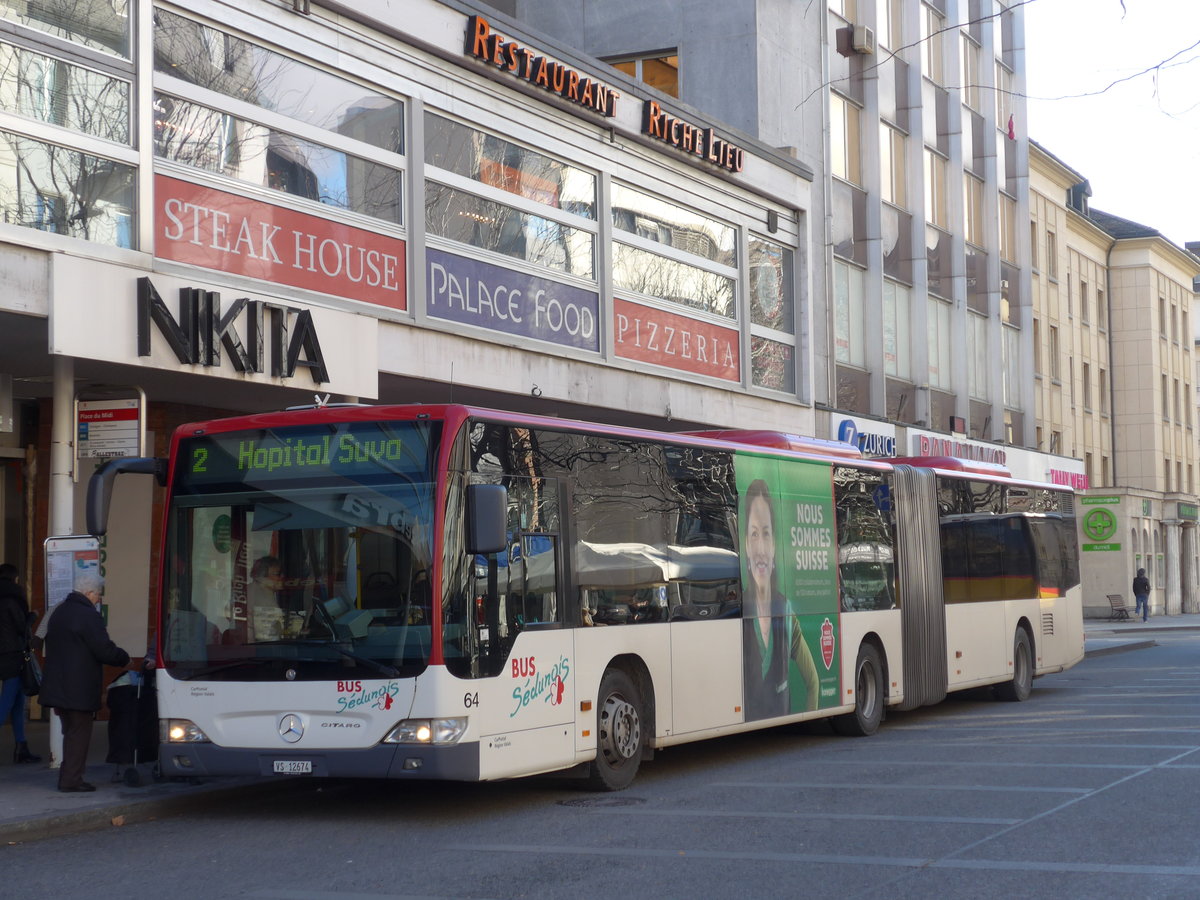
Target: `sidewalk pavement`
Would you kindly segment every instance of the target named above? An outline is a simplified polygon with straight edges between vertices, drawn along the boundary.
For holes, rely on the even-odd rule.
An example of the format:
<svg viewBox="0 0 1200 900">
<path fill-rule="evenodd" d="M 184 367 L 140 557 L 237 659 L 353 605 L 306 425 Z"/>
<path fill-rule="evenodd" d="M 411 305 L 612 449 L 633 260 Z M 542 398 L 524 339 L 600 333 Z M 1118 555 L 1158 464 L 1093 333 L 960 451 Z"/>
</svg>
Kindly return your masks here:
<svg viewBox="0 0 1200 900">
<path fill-rule="evenodd" d="M 104 761 L 108 751 L 107 721 L 95 721 L 85 779 L 96 787 L 95 793 L 60 793 L 57 789 L 57 771 L 48 767 L 50 722 L 34 721 L 26 723 L 26 734 L 30 750 L 44 759 L 38 763 L 13 764 L 12 731 L 7 722 L 0 730 L 0 846 L 104 828 L 148 821 L 219 803 L 231 792 L 264 790 L 285 780 L 265 777 L 247 777 L 156 781 L 152 762 L 136 765 L 137 783 L 127 784 L 124 777 L 130 766 L 116 766 Z M 114 782 L 114 773 L 122 776 Z"/>
<path fill-rule="evenodd" d="M 291 779 L 263 777 L 216 778 L 190 781 L 155 781 L 152 764 L 137 765 L 138 785 L 128 785 L 123 778 L 126 770 L 104 762 L 108 747 L 106 722 L 95 722 L 86 779 L 98 789 L 93 793 L 61 793 L 56 790 L 57 771 L 48 768 L 49 722 L 27 722 L 27 735 L 31 750 L 44 757 L 43 763 L 12 764 L 11 730 L 7 726 L 0 729 L 0 846 L 60 835 L 144 822 L 218 804 L 231 792 L 266 791 Z M 1154 635 L 1183 630 L 1200 630 L 1200 614 L 1155 617 L 1145 624 L 1139 619 L 1121 622 L 1090 618 L 1084 621 L 1086 656 L 1094 656 L 1154 646 Z M 123 777 L 114 782 L 114 772 Z"/>
</svg>

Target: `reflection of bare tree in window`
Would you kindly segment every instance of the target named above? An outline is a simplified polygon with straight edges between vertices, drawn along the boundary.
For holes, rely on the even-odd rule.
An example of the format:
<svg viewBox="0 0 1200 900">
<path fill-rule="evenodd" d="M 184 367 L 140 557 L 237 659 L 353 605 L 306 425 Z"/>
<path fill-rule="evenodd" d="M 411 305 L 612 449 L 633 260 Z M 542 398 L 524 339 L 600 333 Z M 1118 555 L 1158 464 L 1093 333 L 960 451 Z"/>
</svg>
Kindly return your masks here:
<svg viewBox="0 0 1200 900">
<path fill-rule="evenodd" d="M 613 244 L 614 283 L 621 288 L 670 301 L 686 307 L 730 318 L 735 317 L 734 282 L 731 278 L 706 271 L 647 251 L 621 244 Z"/>
<path fill-rule="evenodd" d="M 794 350 L 792 346 L 752 335 L 751 340 L 752 374 L 755 386 L 789 392 L 795 392 L 795 373 Z"/>
<path fill-rule="evenodd" d="M 155 99 L 156 154 L 160 157 L 271 188 L 279 191 L 396 223 L 400 222 L 400 171 L 205 107 L 159 93 Z"/>
<path fill-rule="evenodd" d="M 0 0 L 0 18 L 11 18 L 27 26 L 94 48 L 114 53 L 128 59 L 130 23 L 128 0 Z"/>
<path fill-rule="evenodd" d="M 403 153 L 403 105 L 400 101 L 238 37 L 161 10 L 155 10 L 155 69 L 196 85 L 395 153 Z"/>
<path fill-rule="evenodd" d="M 595 177 L 591 174 L 499 137 L 486 133 L 427 111 L 425 118 L 426 135 L 425 158 L 427 164 L 557 209 L 562 209 L 587 218 L 594 218 L 595 194 Z"/>
<path fill-rule="evenodd" d="M 5 222 L 119 246 L 131 247 L 134 186 L 133 168 L 119 163 L 0 131 L 0 205 Z"/>
<path fill-rule="evenodd" d="M 12 45 L 0 43 L 0 95 L 6 107 L 19 114 L 116 142 L 128 143 L 130 128 L 130 84 L 126 82 Z"/>
<path fill-rule="evenodd" d="M 511 257 L 554 268 L 587 278 L 592 277 L 592 239 L 590 235 L 557 222 L 522 212 L 514 208 L 445 186 L 430 182 L 426 185 L 426 228 L 433 234 Z"/>
</svg>

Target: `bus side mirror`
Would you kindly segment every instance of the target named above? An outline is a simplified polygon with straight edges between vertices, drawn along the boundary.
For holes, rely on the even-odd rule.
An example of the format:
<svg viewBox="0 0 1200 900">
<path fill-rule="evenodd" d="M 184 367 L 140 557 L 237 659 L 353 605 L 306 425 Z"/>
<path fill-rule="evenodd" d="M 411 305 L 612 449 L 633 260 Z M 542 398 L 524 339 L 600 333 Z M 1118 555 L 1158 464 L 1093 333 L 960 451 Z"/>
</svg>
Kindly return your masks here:
<svg viewBox="0 0 1200 900">
<path fill-rule="evenodd" d="M 127 473 L 154 474 L 160 486 L 165 486 L 167 482 L 167 460 L 163 458 L 139 457 L 113 459 L 101 464 L 91 477 L 88 483 L 86 513 L 87 533 L 97 537 L 105 536 L 106 532 L 113 482 L 118 475 Z"/>
<path fill-rule="evenodd" d="M 500 552 L 507 548 L 507 489 L 501 485 L 487 484 L 471 484 L 467 486 L 466 503 L 466 553 L 470 555 L 486 555 Z"/>
</svg>

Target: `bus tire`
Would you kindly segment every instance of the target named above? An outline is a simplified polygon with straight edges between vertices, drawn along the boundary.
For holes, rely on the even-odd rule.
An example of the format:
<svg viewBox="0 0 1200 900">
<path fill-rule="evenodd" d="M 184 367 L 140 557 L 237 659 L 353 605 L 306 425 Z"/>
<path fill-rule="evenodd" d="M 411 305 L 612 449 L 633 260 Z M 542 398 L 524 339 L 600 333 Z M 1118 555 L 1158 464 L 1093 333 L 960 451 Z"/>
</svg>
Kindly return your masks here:
<svg viewBox="0 0 1200 900">
<path fill-rule="evenodd" d="M 831 725 L 836 733 L 846 736 L 869 736 L 876 732 L 883 718 L 884 706 L 884 680 L 882 663 L 878 649 L 872 643 L 863 643 L 860 647 L 854 670 L 855 708 L 853 712 L 832 718 Z"/>
<path fill-rule="evenodd" d="M 628 674 L 619 669 L 609 668 L 601 681 L 597 707 L 597 754 L 588 771 L 586 786 L 595 791 L 619 791 L 629 786 L 635 778 L 641 761 L 644 741 L 642 704 L 638 689 Z"/>
<path fill-rule="evenodd" d="M 1033 673 L 1033 661 L 1032 650 L 1028 633 L 1024 628 L 1018 627 L 1014 637 L 1013 660 L 1013 679 L 996 687 L 996 695 L 1001 699 L 1014 702 L 1020 702 L 1028 699 L 1031 693 Z"/>
</svg>

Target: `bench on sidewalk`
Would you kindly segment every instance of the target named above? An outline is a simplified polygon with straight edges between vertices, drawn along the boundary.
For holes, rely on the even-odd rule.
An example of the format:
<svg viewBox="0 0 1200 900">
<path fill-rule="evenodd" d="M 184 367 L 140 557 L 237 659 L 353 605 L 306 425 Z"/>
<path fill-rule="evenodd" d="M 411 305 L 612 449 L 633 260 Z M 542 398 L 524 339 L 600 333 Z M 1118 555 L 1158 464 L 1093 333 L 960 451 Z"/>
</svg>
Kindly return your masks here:
<svg viewBox="0 0 1200 900">
<path fill-rule="evenodd" d="M 1122 594 L 1109 594 L 1107 597 L 1110 603 L 1111 611 L 1109 618 L 1110 621 L 1123 620 L 1130 620 L 1131 614 L 1135 612 L 1135 607 L 1126 605 Z"/>
</svg>

